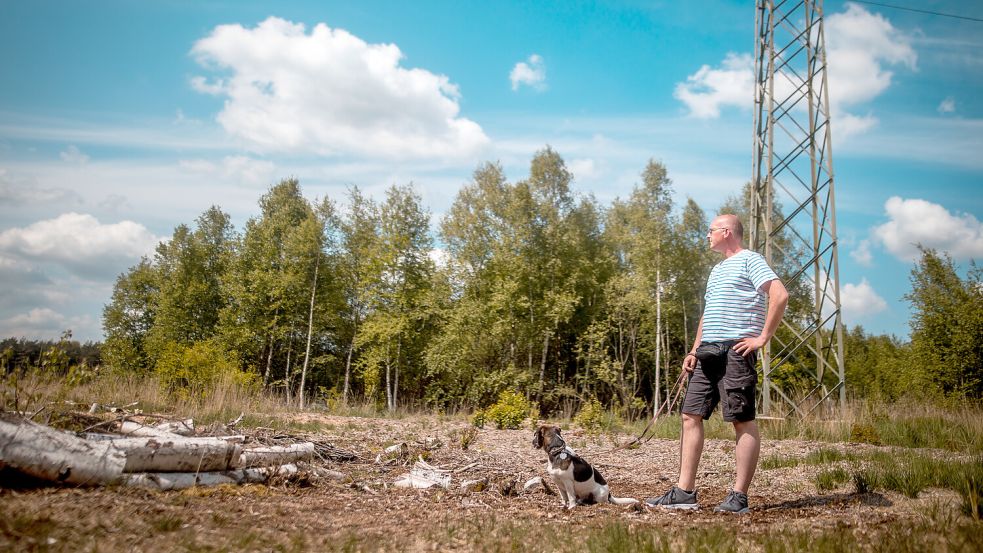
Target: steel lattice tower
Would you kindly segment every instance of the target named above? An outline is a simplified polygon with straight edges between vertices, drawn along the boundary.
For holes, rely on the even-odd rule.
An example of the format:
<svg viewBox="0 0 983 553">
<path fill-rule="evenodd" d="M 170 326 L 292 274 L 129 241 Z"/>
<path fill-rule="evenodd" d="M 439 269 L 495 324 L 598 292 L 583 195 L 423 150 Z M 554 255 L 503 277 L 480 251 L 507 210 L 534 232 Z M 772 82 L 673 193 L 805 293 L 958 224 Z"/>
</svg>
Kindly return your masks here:
<svg viewBox="0 0 983 553">
<path fill-rule="evenodd" d="M 787 289 L 807 292 L 814 302 L 804 317 L 787 312 L 780 329 L 763 352 L 762 414 L 770 415 L 781 409 L 783 416 L 806 416 L 821 406 L 831 408 L 837 398 L 841 408 L 845 404 L 844 346 L 839 289 L 838 260 L 828 86 L 822 0 L 756 1 L 754 140 L 750 233 L 751 248 L 762 253 L 773 267 L 781 268 Z M 804 394 L 800 380 L 797 393 L 776 383 L 776 378 L 793 370 L 800 374 L 804 371 L 813 375 Z"/>
</svg>

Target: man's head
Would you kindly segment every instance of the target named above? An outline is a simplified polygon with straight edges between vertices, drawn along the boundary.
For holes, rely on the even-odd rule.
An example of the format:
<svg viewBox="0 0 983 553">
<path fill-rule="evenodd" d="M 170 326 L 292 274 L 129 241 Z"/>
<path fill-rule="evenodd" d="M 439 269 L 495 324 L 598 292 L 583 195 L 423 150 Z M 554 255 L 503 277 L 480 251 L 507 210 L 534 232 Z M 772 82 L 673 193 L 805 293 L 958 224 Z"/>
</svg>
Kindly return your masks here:
<svg viewBox="0 0 983 553">
<path fill-rule="evenodd" d="M 734 250 L 742 248 L 743 236 L 743 226 L 737 216 L 730 214 L 723 214 L 717 216 L 711 223 L 707 236 L 711 250 L 723 253 L 729 250 Z"/>
</svg>

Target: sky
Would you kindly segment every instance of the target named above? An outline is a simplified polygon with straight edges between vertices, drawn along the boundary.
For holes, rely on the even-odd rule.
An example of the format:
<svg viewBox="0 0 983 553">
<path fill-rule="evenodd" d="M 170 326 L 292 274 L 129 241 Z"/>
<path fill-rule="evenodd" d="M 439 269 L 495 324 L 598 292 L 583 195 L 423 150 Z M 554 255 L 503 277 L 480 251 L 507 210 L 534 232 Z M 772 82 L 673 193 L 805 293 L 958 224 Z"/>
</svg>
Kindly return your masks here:
<svg viewBox="0 0 983 553">
<path fill-rule="evenodd" d="M 102 340 L 101 314 L 117 277 L 213 204 L 228 212 L 238 229 L 259 212 L 258 200 L 276 181 L 295 176 L 309 199 L 327 196 L 344 208 L 346 191 L 353 184 L 377 199 L 393 184 L 412 183 L 432 215 L 434 228 L 479 164 L 497 160 L 513 183 L 526 177 L 531 156 L 548 145 L 564 157 L 579 194 L 592 194 L 603 206 L 630 194 L 650 158 L 666 164 L 678 205 L 693 197 L 710 215 L 751 178 L 754 18 L 753 1 L 458 1 L 378 2 L 206 0 L 0 1 L 0 337 L 53 339 L 69 328 L 78 340 Z M 825 2 L 841 296 L 845 324 L 906 339 L 910 330 L 909 277 L 920 244 L 949 253 L 962 272 L 983 255 L 983 24 L 983 4 L 977 2 L 893 0 L 895 5 L 961 16 L 945 17 L 862 3 Z"/>
</svg>

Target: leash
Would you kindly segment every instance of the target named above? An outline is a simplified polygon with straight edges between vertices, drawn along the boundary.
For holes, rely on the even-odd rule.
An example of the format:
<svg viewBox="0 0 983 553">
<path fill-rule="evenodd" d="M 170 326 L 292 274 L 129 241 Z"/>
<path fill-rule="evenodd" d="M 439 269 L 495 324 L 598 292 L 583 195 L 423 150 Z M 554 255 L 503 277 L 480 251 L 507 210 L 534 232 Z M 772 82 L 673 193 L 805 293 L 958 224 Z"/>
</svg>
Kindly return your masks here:
<svg viewBox="0 0 983 553">
<path fill-rule="evenodd" d="M 631 441 L 625 444 L 604 452 L 609 453 L 617 451 L 646 443 L 654 437 L 654 432 L 650 435 L 646 436 L 652 428 L 656 421 L 663 412 L 669 412 L 673 411 L 677 404 L 684 389 L 684 376 L 689 373 L 682 369 L 671 392 L 667 394 L 666 399 L 660 406 L 643 431 Z"/>
</svg>

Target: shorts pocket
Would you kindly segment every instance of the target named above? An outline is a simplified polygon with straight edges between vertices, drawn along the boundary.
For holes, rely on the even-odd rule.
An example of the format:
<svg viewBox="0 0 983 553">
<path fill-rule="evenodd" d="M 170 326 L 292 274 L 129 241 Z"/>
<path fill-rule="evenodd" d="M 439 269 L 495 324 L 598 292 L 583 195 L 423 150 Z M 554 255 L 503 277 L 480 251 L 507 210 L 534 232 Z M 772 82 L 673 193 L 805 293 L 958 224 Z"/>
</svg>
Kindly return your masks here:
<svg viewBox="0 0 983 553">
<path fill-rule="evenodd" d="M 724 406 L 724 418 L 743 422 L 755 419 L 755 385 L 737 388 L 727 388 Z"/>
</svg>

